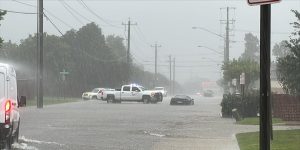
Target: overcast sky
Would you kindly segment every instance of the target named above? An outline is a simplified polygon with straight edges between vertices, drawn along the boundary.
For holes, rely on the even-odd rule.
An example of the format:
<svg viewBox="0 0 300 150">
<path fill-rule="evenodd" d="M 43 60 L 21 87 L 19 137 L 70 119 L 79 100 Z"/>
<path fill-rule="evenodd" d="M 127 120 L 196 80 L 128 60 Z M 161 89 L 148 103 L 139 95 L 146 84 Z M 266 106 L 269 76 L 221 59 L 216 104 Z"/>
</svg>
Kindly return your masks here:
<svg viewBox="0 0 300 150">
<path fill-rule="evenodd" d="M 92 21 L 96 22 L 103 30 L 104 35 L 114 34 L 125 37 L 125 28 L 121 22 L 127 23 L 129 16 L 133 23 L 137 23 L 137 26 L 132 26 L 131 43 L 132 51 L 135 62 L 144 66 L 146 70 L 154 72 L 154 50 L 150 45 L 156 42 L 162 46 L 158 50 L 159 54 L 158 63 L 159 64 L 158 71 L 168 76 L 168 56 L 176 57 L 176 74 L 178 81 L 182 83 L 193 77 L 198 77 L 216 80 L 220 77 L 220 65 L 223 60 L 222 56 L 208 49 L 196 47 L 199 45 L 205 46 L 219 51 L 223 53 L 224 45 L 222 38 L 200 29 L 192 29 L 193 26 L 202 27 L 219 34 L 224 34 L 225 26 L 220 24 L 220 20 L 225 19 L 226 13 L 225 9 L 220 9 L 228 6 L 236 8 L 230 10 L 230 18 L 236 20 L 232 30 L 230 39 L 237 42 L 230 44 L 230 59 L 238 58 L 244 50 L 244 36 L 246 32 L 251 32 L 259 37 L 259 6 L 249 6 L 246 0 L 233 1 L 205 0 L 192 1 L 180 0 L 175 1 L 167 0 L 160 1 L 134 0 L 111 1 L 91 0 L 83 0 L 89 8 L 102 18 L 97 17 L 82 6 L 79 0 L 64 0 L 67 4 L 78 12 L 74 18 L 66 9 L 61 0 L 44 0 L 44 8 L 66 23 L 66 25 L 45 11 L 46 14 L 58 27 L 63 33 L 72 28 L 77 29 Z M 289 35 L 293 30 L 290 23 L 296 20 L 290 9 L 296 9 L 300 11 L 300 0 L 283 0 L 281 3 L 272 5 L 272 45 L 277 42 L 288 39 Z M 29 15 L 9 13 L 3 17 L 5 20 L 1 22 L 0 35 L 6 41 L 10 40 L 14 42 L 17 42 L 36 32 L 37 15 Z M 0 9 L 27 12 L 36 12 L 36 8 L 15 2 L 14 0 L 0 0 Z M 60 35 L 58 31 L 45 19 L 44 26 L 44 31 L 50 34 Z M 18 0 L 27 4 L 36 5 L 36 1 L 28 0 Z"/>
</svg>

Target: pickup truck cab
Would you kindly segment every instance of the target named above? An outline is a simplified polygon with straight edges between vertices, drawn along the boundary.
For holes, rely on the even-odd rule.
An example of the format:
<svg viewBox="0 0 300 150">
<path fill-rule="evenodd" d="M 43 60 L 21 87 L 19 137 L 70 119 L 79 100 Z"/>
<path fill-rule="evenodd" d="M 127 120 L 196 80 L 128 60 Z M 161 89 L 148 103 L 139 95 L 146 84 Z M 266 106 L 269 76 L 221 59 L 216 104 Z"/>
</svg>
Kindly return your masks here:
<svg viewBox="0 0 300 150">
<path fill-rule="evenodd" d="M 163 87 L 155 87 L 154 90 L 161 92 L 164 97 L 167 97 L 167 92 L 165 88 Z"/>
<path fill-rule="evenodd" d="M 122 89 L 117 89 L 114 91 L 105 91 L 107 96 L 106 101 L 107 99 L 107 103 L 113 102 L 114 103 L 123 101 L 142 102 L 146 104 L 147 103 L 153 103 L 162 102 L 163 98 L 162 94 L 163 93 L 152 90 L 147 90 L 143 87 L 139 85 L 133 84 L 129 84 L 131 85 L 124 85 L 120 88 Z"/>
<path fill-rule="evenodd" d="M 20 116 L 18 107 L 17 90 L 16 72 L 15 72 L 14 68 L 9 65 L 0 63 L 0 117 L 0 149 L 4 148 L 7 149 L 11 149 L 11 146 L 13 142 L 17 142 L 18 140 L 19 134 Z"/>
</svg>

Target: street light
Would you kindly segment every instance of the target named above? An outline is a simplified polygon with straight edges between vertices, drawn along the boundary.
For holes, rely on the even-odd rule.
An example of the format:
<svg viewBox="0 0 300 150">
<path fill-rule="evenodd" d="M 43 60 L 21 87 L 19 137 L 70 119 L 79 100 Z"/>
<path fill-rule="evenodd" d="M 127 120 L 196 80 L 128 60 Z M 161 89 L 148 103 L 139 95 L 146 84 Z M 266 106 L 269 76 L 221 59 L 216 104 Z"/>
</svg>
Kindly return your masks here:
<svg viewBox="0 0 300 150">
<path fill-rule="evenodd" d="M 207 32 L 217 36 L 224 39 L 224 40 L 227 39 L 223 36 L 212 31 L 202 27 L 192 27 L 192 29 L 199 29 Z M 230 41 L 229 42 L 234 43 L 238 42 L 236 41 L 228 40 Z"/>
<path fill-rule="evenodd" d="M 224 56 L 224 54 L 223 53 L 211 48 L 204 46 L 199 45 L 198 47 L 202 47 L 210 50 L 222 56 Z"/>
<path fill-rule="evenodd" d="M 192 29 L 199 29 L 207 32 L 222 38 L 225 39 L 225 37 L 221 35 L 207 29 L 202 27 L 192 27 Z"/>
<path fill-rule="evenodd" d="M 202 59 L 210 60 L 211 61 L 217 63 L 218 67 L 220 65 L 223 65 L 219 63 L 221 62 L 210 58 L 202 57 Z"/>
</svg>

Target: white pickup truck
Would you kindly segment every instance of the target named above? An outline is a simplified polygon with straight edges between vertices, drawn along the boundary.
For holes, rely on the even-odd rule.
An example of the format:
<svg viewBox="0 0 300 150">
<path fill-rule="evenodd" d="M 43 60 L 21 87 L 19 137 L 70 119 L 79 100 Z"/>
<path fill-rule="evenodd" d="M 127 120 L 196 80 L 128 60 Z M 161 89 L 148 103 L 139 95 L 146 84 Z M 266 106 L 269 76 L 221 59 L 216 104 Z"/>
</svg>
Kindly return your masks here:
<svg viewBox="0 0 300 150">
<path fill-rule="evenodd" d="M 124 85 L 120 88 L 122 89 L 117 89 L 114 91 L 105 91 L 103 92 L 107 92 L 103 94 L 107 95 L 105 101 L 106 99 L 107 103 L 120 103 L 123 101 L 144 102 L 143 103 L 147 104 L 148 103 L 153 103 L 162 102 L 163 98 L 162 94 L 163 93 L 152 90 L 147 90 L 143 87 L 138 85 L 132 84 L 130 85 Z"/>
<path fill-rule="evenodd" d="M 19 107 L 17 96 L 17 86 L 16 73 L 14 69 L 14 68 L 9 65 L 0 63 L 0 106 L 1 104 L 0 111 L 0 149 L 11 149 L 11 147 L 12 143 L 18 141 L 20 120 Z"/>
</svg>

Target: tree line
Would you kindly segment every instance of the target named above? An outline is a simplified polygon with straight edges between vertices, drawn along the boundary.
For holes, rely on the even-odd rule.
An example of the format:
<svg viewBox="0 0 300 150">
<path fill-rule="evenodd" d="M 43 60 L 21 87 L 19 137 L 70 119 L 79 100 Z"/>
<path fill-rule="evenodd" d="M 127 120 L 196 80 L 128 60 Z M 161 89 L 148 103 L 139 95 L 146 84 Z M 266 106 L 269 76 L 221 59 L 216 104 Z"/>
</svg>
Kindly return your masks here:
<svg viewBox="0 0 300 150">
<path fill-rule="evenodd" d="M 71 29 L 61 36 L 51 35 L 43 33 L 44 41 L 44 92 L 46 96 L 61 96 L 63 90 L 68 97 L 77 97 L 81 96 L 82 92 L 98 87 L 104 87 L 119 88 L 122 84 L 135 83 L 152 88 L 154 79 L 154 74 L 148 71 L 144 71 L 142 66 L 135 64 L 130 65 L 130 72 L 127 71 L 128 69 L 126 61 L 126 48 L 124 44 L 124 40 L 121 36 L 111 35 L 105 36 L 99 26 L 94 23 L 89 23 L 77 30 Z M 19 81 L 24 84 L 25 88 L 31 88 L 31 94 L 34 90 L 34 83 L 36 75 L 37 61 L 36 62 L 37 50 L 37 34 L 30 35 L 25 39 L 21 40 L 19 44 L 10 41 L 2 43 L 2 47 L 0 49 L 0 60 L 14 65 L 16 69 Z M 159 74 L 157 83 L 160 85 L 168 85 L 169 81 L 165 76 Z M 65 79 L 61 73 L 64 71 L 68 72 Z"/>
</svg>

